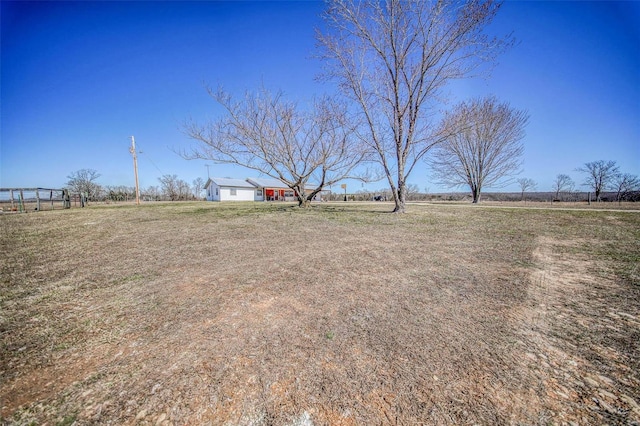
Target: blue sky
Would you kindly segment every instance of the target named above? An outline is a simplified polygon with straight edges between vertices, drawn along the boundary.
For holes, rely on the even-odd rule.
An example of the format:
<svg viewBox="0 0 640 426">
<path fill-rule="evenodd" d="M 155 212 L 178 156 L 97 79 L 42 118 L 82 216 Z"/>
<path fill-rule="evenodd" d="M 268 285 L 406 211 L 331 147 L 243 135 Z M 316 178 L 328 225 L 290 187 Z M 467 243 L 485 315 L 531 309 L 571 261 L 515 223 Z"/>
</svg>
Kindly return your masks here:
<svg viewBox="0 0 640 426">
<path fill-rule="evenodd" d="M 320 2 L 1 2 L 0 187 L 63 187 L 70 173 L 83 168 L 95 169 L 102 175 L 98 182 L 105 185 L 134 185 L 129 136 L 134 135 L 141 153 L 139 159 L 140 186 L 158 185 L 158 176 L 172 173 L 190 183 L 197 177 L 207 178 L 206 164 L 211 164 L 209 175 L 245 178 L 257 173 L 239 167 L 182 159 L 173 150 L 189 147 L 192 142 L 180 132 L 180 123 L 191 116 L 200 121 L 217 117 L 221 112 L 204 91 L 204 84 L 221 85 L 236 95 L 261 86 L 284 90 L 290 98 L 305 101 L 333 89 L 332 85 L 315 81 L 321 66 L 315 55 L 314 28 L 323 25 L 319 16 L 325 5 Z M 616 160 L 622 171 L 640 175 L 640 2 L 524 2 L 506 1 L 489 31 L 499 34 L 512 32 L 520 43 L 501 57 L 490 78 L 459 81 L 450 86 L 451 99 L 460 100 L 489 93 L 530 114 L 522 175 L 538 181 L 538 190 L 549 190 L 557 173 L 570 174 L 578 183 L 583 178 L 573 170 L 589 160 Z M 426 165 L 417 169 L 408 181 L 432 192 L 443 190 L 430 180 Z M 363 184 L 350 182 L 349 191 L 361 189 Z M 372 189 L 385 187 L 384 181 L 368 185 Z M 517 190 L 516 185 L 501 190 Z"/>
</svg>

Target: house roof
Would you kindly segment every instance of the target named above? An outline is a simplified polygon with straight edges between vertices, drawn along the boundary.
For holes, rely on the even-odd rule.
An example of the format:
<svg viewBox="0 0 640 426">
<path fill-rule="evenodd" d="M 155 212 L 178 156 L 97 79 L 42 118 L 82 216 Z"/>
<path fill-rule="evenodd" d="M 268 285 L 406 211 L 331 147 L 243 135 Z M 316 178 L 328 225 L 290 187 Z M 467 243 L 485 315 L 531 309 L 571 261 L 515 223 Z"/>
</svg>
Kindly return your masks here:
<svg viewBox="0 0 640 426">
<path fill-rule="evenodd" d="M 220 187 L 231 187 L 246 188 L 250 188 L 252 189 L 256 187 L 245 180 L 240 179 L 224 178 L 210 178 L 205 187 L 209 187 L 210 181 Z"/>
<path fill-rule="evenodd" d="M 289 186 L 284 183 L 278 179 L 272 178 L 248 178 L 247 181 L 251 183 L 255 186 L 259 188 L 269 188 L 286 189 L 290 189 Z M 317 188 L 317 186 L 313 184 L 305 184 L 305 189 L 309 190 L 313 190 Z"/>
<path fill-rule="evenodd" d="M 241 179 L 223 178 L 209 178 L 205 186 L 206 189 L 213 183 L 220 187 L 257 188 L 290 189 L 289 186 L 278 179 L 267 177 L 269 178 L 249 178 L 245 180 Z M 306 185 L 306 189 L 314 189 L 317 187 L 313 185 Z"/>
<path fill-rule="evenodd" d="M 255 186 L 261 188 L 276 188 L 289 189 L 288 185 L 284 184 L 283 182 L 278 179 L 272 178 L 248 178 L 246 182 L 249 182 Z"/>
</svg>

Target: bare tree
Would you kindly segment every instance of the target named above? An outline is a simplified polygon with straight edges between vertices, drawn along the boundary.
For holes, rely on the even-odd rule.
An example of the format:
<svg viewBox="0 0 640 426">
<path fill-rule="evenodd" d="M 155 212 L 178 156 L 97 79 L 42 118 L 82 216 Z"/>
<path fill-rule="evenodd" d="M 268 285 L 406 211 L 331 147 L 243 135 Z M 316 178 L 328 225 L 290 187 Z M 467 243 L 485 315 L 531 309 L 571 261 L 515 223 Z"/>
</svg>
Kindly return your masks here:
<svg viewBox="0 0 640 426">
<path fill-rule="evenodd" d="M 609 161 L 599 160 L 596 161 L 585 163 L 583 167 L 578 168 L 577 171 L 584 173 L 586 176 L 583 185 L 590 187 L 594 192 L 597 201 L 600 201 L 600 197 L 602 192 L 612 187 L 613 182 L 619 174 L 619 167 L 617 166 L 615 161 Z"/>
<path fill-rule="evenodd" d="M 533 179 L 529 178 L 520 178 L 516 180 L 519 185 L 521 190 L 521 201 L 524 201 L 525 192 L 533 190 L 537 187 L 537 184 Z"/>
<path fill-rule="evenodd" d="M 354 171 L 367 157 L 367 151 L 353 136 L 353 129 L 348 120 L 346 108 L 330 98 L 326 98 L 316 101 L 310 110 L 304 110 L 295 103 L 285 100 L 281 91 L 273 95 L 263 88 L 258 94 L 247 93 L 241 102 L 235 102 L 229 94 L 221 90 L 214 92 L 209 89 L 209 93 L 228 113 L 218 122 L 200 125 L 192 121 L 184 124 L 184 130 L 187 135 L 202 144 L 188 153 L 182 153 L 185 158 L 193 159 L 198 158 L 239 165 L 258 171 L 263 174 L 280 180 L 293 189 L 298 199 L 299 206 L 307 207 L 316 194 L 326 187 L 346 178 L 360 178 Z M 311 184 L 313 189 L 307 190 Z"/>
<path fill-rule="evenodd" d="M 160 188 L 157 186 L 150 186 L 144 190 L 142 196 L 148 200 L 157 201 L 160 199 L 161 193 Z"/>
<path fill-rule="evenodd" d="M 111 201 L 127 201 L 131 199 L 135 199 L 135 187 L 131 187 L 123 185 L 116 186 L 109 186 L 106 188 L 107 194 L 107 198 Z"/>
<path fill-rule="evenodd" d="M 619 173 L 614 179 L 613 184 L 613 188 L 616 192 L 616 200 L 620 203 L 624 199 L 631 193 L 640 190 L 640 181 L 638 178 L 638 176 L 627 173 Z"/>
<path fill-rule="evenodd" d="M 81 169 L 70 174 L 67 178 L 67 185 L 72 192 L 85 194 L 89 200 L 95 200 L 101 190 L 100 185 L 96 181 L 101 176 L 95 169 Z"/>
<path fill-rule="evenodd" d="M 161 189 L 163 196 L 167 198 L 172 201 L 175 201 L 179 199 L 179 190 L 178 179 L 177 175 L 170 175 L 166 174 L 159 178 L 158 179 L 160 183 Z"/>
<path fill-rule="evenodd" d="M 553 188 L 555 192 L 555 200 L 560 200 L 560 194 L 566 192 L 572 192 L 575 186 L 574 182 L 571 177 L 565 174 L 558 174 L 555 179 L 553 183 Z"/>
<path fill-rule="evenodd" d="M 204 181 L 201 177 L 197 177 L 192 183 L 193 192 L 196 199 L 201 199 L 202 192 L 204 189 L 205 182 Z"/>
<path fill-rule="evenodd" d="M 183 201 L 192 199 L 193 197 L 190 185 L 185 181 L 179 178 L 176 182 L 177 195 L 177 199 Z"/>
<path fill-rule="evenodd" d="M 414 184 L 408 184 L 406 187 L 406 196 L 407 200 L 412 201 L 413 201 L 417 200 L 420 196 L 420 190 L 418 185 Z"/>
<path fill-rule="evenodd" d="M 524 129 L 528 121 L 528 114 L 524 111 L 511 108 L 508 103 L 499 103 L 495 97 L 487 97 L 461 103 L 445 117 L 444 126 L 452 135 L 436 148 L 430 163 L 434 175 L 439 182 L 450 187 L 468 186 L 472 193 L 474 203 L 479 203 L 482 188 L 500 186 L 509 183 L 506 178 L 518 170 L 523 152 L 521 140 L 524 136 Z"/>
<path fill-rule="evenodd" d="M 377 161 L 390 186 L 395 204 L 394 212 L 405 212 L 406 182 L 417 163 L 444 137 L 432 123 L 439 103 L 443 98 L 442 89 L 451 80 L 467 77 L 483 63 L 491 62 L 509 43 L 509 39 L 488 38 L 481 32 L 492 21 L 501 4 L 490 0 L 461 2 L 453 0 L 436 1 L 410 0 L 332 0 L 324 17 L 329 29 L 324 33 L 319 33 L 318 38 L 329 66 L 325 77 L 337 80 L 343 93 L 354 102 L 365 123 L 358 136 L 373 149 Z"/>
</svg>

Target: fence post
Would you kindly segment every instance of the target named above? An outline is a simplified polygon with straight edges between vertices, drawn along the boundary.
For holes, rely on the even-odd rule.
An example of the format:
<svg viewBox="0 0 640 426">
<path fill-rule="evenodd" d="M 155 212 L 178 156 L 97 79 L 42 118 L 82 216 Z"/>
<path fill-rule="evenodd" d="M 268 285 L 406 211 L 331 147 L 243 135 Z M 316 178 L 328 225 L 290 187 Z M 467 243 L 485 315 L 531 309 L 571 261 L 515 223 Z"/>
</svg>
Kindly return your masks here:
<svg viewBox="0 0 640 426">
<path fill-rule="evenodd" d="M 36 197 L 36 210 L 39 211 L 40 211 L 40 203 L 39 190 L 37 187 L 35 191 Z"/>
</svg>

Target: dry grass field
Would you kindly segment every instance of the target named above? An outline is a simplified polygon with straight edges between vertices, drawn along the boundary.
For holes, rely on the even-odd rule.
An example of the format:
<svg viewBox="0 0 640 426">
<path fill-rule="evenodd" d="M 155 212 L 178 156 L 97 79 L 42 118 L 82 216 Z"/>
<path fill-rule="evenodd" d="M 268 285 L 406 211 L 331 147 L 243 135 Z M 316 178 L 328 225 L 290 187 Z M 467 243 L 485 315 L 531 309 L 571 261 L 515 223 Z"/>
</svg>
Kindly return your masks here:
<svg viewBox="0 0 640 426">
<path fill-rule="evenodd" d="M 448 205 L 410 205 L 406 215 L 388 214 L 389 204 L 327 203 L 305 210 L 278 204 L 175 203 L 139 206 L 96 206 L 78 210 L 0 215 L 0 424 L 225 425 L 526 424 L 640 424 L 640 211 L 580 211 Z"/>
</svg>

